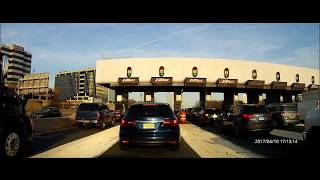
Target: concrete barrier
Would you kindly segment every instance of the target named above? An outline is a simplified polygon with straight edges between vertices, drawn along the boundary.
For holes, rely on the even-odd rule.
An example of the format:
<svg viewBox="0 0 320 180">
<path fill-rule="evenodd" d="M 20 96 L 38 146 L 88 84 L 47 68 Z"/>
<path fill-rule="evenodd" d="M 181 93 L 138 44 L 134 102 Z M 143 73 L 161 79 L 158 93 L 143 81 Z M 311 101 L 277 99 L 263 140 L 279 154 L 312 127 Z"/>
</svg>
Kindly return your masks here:
<svg viewBox="0 0 320 180">
<path fill-rule="evenodd" d="M 248 156 L 217 143 L 215 139 L 220 137 L 219 136 L 213 133 L 208 132 L 192 124 L 180 124 L 181 135 L 187 144 L 202 158 L 244 158 L 248 157 Z"/>
</svg>

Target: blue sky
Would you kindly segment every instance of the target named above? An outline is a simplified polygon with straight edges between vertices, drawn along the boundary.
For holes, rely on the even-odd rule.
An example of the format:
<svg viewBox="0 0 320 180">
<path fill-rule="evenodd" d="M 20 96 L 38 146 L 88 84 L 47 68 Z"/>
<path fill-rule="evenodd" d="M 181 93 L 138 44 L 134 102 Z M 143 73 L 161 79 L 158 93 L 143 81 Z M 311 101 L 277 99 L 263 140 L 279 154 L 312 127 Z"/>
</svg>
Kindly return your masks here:
<svg viewBox="0 0 320 180">
<path fill-rule="evenodd" d="M 71 23 L 59 24 L 54 23 L 50 24 L 1 24 L 1 44 L 9 44 L 14 43 L 22 46 L 28 51 L 32 53 L 32 72 L 50 72 L 50 87 L 54 87 L 54 75 L 60 71 L 69 70 L 76 70 L 89 67 L 94 67 L 96 60 L 102 57 L 110 58 L 113 57 L 173 57 L 177 56 L 190 57 L 205 57 L 220 58 L 243 59 L 293 65 L 317 69 L 319 69 L 319 24 L 201 24 L 203 23 L 189 24 L 172 23 L 158 24 L 151 23 L 145 24 L 127 24 L 123 23 L 93 24 L 69 24 Z"/>
</svg>

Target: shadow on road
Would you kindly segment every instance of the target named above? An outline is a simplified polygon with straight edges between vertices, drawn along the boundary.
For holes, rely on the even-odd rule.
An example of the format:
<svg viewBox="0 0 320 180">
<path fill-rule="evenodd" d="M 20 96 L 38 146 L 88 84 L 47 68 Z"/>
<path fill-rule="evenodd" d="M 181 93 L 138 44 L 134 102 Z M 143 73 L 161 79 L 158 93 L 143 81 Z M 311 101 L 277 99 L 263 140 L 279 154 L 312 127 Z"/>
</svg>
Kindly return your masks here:
<svg viewBox="0 0 320 180">
<path fill-rule="evenodd" d="M 208 132 L 214 133 L 220 137 L 213 140 L 213 141 L 249 155 L 249 157 L 258 157 L 281 158 L 298 158 L 315 157 L 315 156 L 319 157 L 319 153 L 313 153 L 308 149 L 303 141 L 278 135 L 272 132 L 271 135 L 266 136 L 258 133 L 254 134 L 246 134 L 238 138 L 234 137 L 232 132 L 228 131 L 222 131 L 216 126 L 204 126 L 200 128 Z"/>
<path fill-rule="evenodd" d="M 100 158 L 200 158 L 198 154 L 197 154 L 182 138 L 179 151 L 174 151 L 169 148 L 171 147 L 165 146 L 149 146 L 133 145 L 129 146 L 128 150 L 124 151 L 123 152 L 120 148 L 119 143 L 117 143 L 105 152 Z"/>
<path fill-rule="evenodd" d="M 42 135 L 35 135 L 34 140 L 31 145 L 28 149 L 26 153 L 28 157 L 41 153 L 54 148 L 73 141 L 80 139 L 99 132 L 102 131 L 98 128 L 94 127 L 89 127 L 84 129 L 80 129 L 76 127 L 73 128 L 64 130 L 57 132 L 53 132 L 48 134 Z"/>
</svg>

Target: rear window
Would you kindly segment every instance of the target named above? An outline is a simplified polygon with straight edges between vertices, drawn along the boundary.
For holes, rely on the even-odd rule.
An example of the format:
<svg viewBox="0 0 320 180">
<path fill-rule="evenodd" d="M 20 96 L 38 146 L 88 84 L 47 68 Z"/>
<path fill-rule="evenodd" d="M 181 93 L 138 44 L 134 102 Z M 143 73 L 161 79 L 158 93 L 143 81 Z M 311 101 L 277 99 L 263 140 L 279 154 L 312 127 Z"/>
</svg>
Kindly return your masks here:
<svg viewBox="0 0 320 180">
<path fill-rule="evenodd" d="M 165 105 L 156 105 L 152 106 L 150 105 L 146 106 L 142 105 L 132 105 L 129 109 L 127 114 L 126 117 L 126 118 L 130 119 L 138 117 L 158 117 L 169 118 L 173 118 L 174 116 L 173 112 L 169 106 Z"/>
<path fill-rule="evenodd" d="M 78 111 L 98 111 L 99 107 L 99 105 L 97 104 L 80 104 L 78 108 Z"/>
<path fill-rule="evenodd" d="M 278 106 L 274 108 L 276 111 L 297 111 L 297 106 Z"/>
<path fill-rule="evenodd" d="M 244 106 L 240 109 L 242 109 L 242 113 L 247 113 L 251 114 L 256 113 L 266 113 L 266 109 L 265 106 Z"/>
</svg>

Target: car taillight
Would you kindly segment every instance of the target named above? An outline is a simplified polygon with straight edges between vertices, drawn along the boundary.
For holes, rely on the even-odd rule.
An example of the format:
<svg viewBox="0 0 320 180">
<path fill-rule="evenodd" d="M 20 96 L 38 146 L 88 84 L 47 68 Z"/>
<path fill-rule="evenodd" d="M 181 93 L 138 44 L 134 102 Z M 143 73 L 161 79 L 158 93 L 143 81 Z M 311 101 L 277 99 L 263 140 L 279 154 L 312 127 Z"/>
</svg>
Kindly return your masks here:
<svg viewBox="0 0 320 180">
<path fill-rule="evenodd" d="M 178 120 L 176 119 L 164 119 L 162 122 L 163 125 L 166 125 L 174 127 L 178 127 L 179 125 Z"/>
<path fill-rule="evenodd" d="M 285 112 L 281 112 L 281 116 L 285 117 L 286 115 L 286 113 Z"/>
<path fill-rule="evenodd" d="M 100 118 L 100 113 L 98 112 L 96 112 L 96 116 L 99 121 Z"/>
<path fill-rule="evenodd" d="M 134 121 L 128 121 L 124 119 L 123 118 L 120 122 L 120 127 L 125 127 L 132 124 L 134 125 L 137 123 Z"/>
<path fill-rule="evenodd" d="M 120 127 L 124 127 L 128 125 L 128 121 L 127 121 L 123 119 L 122 119 L 120 123 Z"/>
<path fill-rule="evenodd" d="M 242 114 L 242 117 L 247 120 L 251 119 L 253 116 L 253 114 Z"/>
</svg>

